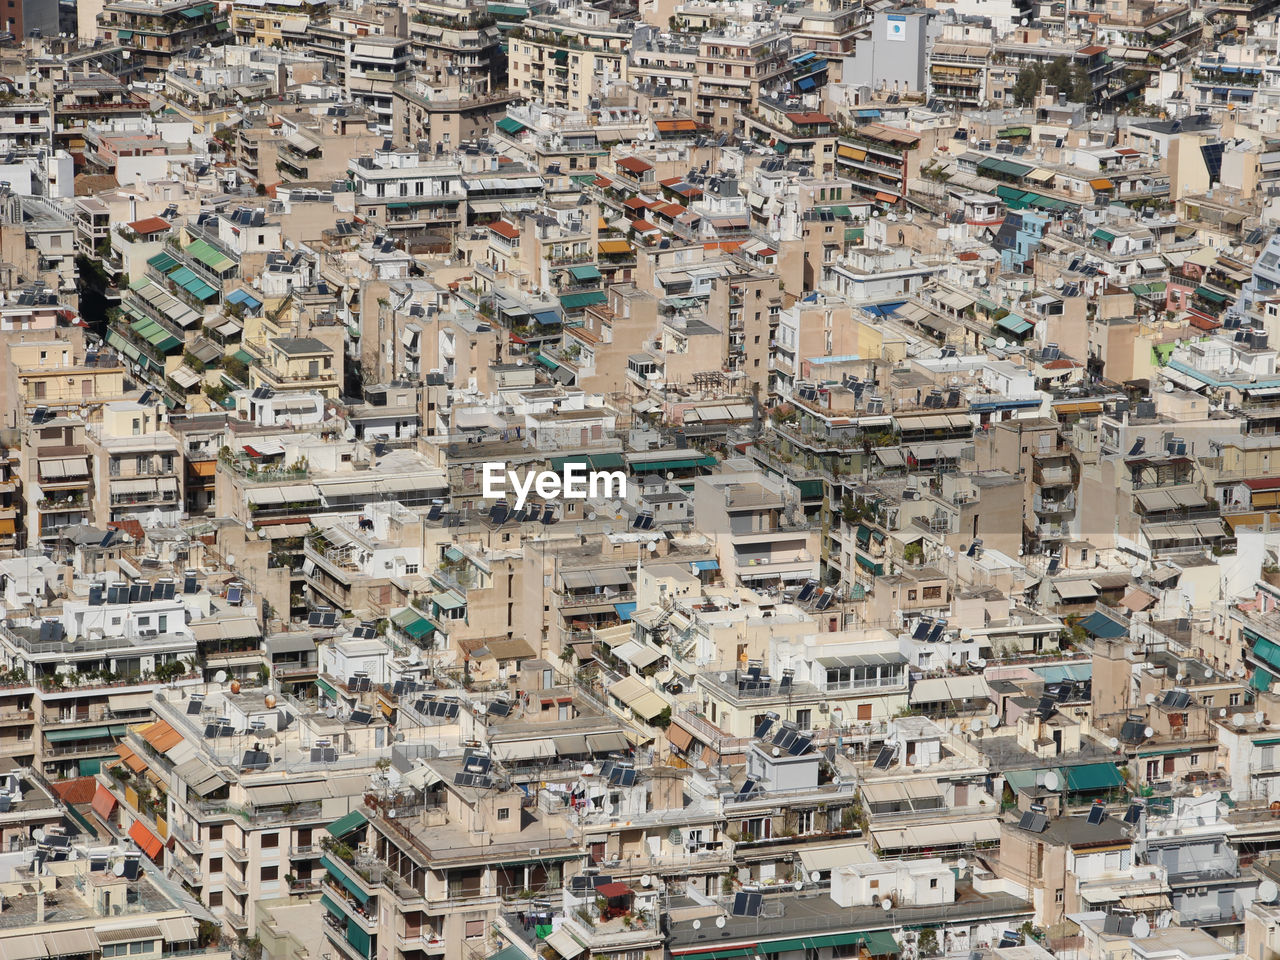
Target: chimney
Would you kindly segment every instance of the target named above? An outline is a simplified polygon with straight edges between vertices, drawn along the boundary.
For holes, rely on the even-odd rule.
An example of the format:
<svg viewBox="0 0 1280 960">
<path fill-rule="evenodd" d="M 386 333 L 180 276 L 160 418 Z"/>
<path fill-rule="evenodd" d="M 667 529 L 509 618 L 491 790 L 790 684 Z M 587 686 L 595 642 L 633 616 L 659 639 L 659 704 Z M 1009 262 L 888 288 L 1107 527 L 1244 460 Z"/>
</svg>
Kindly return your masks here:
<svg viewBox="0 0 1280 960">
<path fill-rule="evenodd" d="M 36 909 L 36 924 L 43 924 L 45 921 L 45 894 L 41 883 L 37 894 Z"/>
</svg>

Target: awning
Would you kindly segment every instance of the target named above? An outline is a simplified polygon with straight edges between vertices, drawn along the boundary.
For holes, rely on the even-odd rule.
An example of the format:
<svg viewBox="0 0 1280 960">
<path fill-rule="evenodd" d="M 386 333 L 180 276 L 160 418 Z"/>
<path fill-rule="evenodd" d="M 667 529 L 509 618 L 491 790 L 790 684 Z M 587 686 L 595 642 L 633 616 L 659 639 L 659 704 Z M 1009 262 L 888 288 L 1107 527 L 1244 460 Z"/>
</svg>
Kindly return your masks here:
<svg viewBox="0 0 1280 960">
<path fill-rule="evenodd" d="M 155 860 L 163 849 L 163 843 L 141 820 L 135 820 L 129 831 L 129 836 L 149 858 Z"/>
<path fill-rule="evenodd" d="M 910 691 L 909 700 L 910 704 L 929 703 L 937 703 L 967 700 L 981 700 L 989 698 L 990 690 L 985 677 L 981 673 L 961 676 L 932 678 L 917 681 Z"/>
<path fill-rule="evenodd" d="M 1067 787 L 1070 792 L 1084 792 L 1113 789 L 1124 784 L 1124 780 L 1116 765 L 1109 763 L 1098 763 L 1066 767 Z"/>
<path fill-rule="evenodd" d="M 43 940 L 50 957 L 65 957 L 89 954 L 96 954 L 100 947 L 98 939 L 92 929 L 82 928 L 45 933 Z"/>
<path fill-rule="evenodd" d="M 596 267 L 591 265 L 573 266 L 568 271 L 575 281 L 582 282 L 591 282 L 600 280 L 602 275 Z"/>
<path fill-rule="evenodd" d="M 1064 601 L 1081 601 L 1095 598 L 1098 593 L 1096 585 L 1090 580 L 1084 579 L 1069 580 L 1065 579 L 1052 581 L 1055 590 Z"/>
<path fill-rule="evenodd" d="M 93 811 L 105 821 L 109 821 L 118 804 L 117 800 L 103 784 L 99 783 L 96 787 L 95 794 L 91 804 Z"/>
<path fill-rule="evenodd" d="M 562 928 L 552 932 L 546 937 L 544 943 L 566 960 L 577 957 L 585 951 L 586 947 L 573 938 L 567 929 Z"/>
<path fill-rule="evenodd" d="M 587 748 L 594 754 L 600 755 L 627 750 L 629 743 L 621 733 L 615 731 L 605 733 L 587 734 Z"/>
<path fill-rule="evenodd" d="M 994 818 L 953 823 L 920 824 L 914 826 L 871 831 L 876 846 L 882 851 L 914 850 L 954 846 L 969 846 L 979 843 L 993 843 L 998 841 L 1000 836 L 1000 823 Z"/>
<path fill-rule="evenodd" d="M 508 134 L 517 135 L 528 128 L 524 124 L 513 118 L 508 116 L 500 119 L 496 122 L 497 128 Z"/>
<path fill-rule="evenodd" d="M 529 739 L 491 744 L 491 751 L 495 759 L 504 762 L 508 761 L 553 758 L 556 754 L 555 741 L 549 737 L 540 739 Z"/>
<path fill-rule="evenodd" d="M 799 850 L 799 857 L 806 873 L 830 871 L 842 866 L 857 862 L 865 862 L 874 859 L 865 840 L 858 840 L 845 843 L 814 845 L 807 844 Z"/>
<path fill-rule="evenodd" d="M 325 827 L 327 832 L 336 839 L 341 839 L 361 827 L 365 826 L 368 822 L 368 818 L 359 810 L 354 810 Z"/>
<path fill-rule="evenodd" d="M 1115 639 L 1129 635 L 1129 631 L 1127 627 L 1110 618 L 1100 611 L 1096 611 L 1080 622 L 1079 626 L 1092 636 L 1102 639 Z"/>
<path fill-rule="evenodd" d="M 195 921 L 189 917 L 162 919 L 157 922 L 167 943 L 185 943 L 198 939 L 198 931 Z"/>
<path fill-rule="evenodd" d="M 637 605 L 635 601 L 623 603 L 614 604 L 615 611 L 621 620 L 626 621 L 630 621 Z M 654 660 L 660 655 L 656 651 L 650 651 L 654 653 Z"/>
<path fill-rule="evenodd" d="M 670 744 L 675 748 L 682 751 L 687 750 L 693 741 L 693 736 L 691 732 L 682 727 L 677 724 L 671 724 L 666 731 L 667 738 Z"/>
<path fill-rule="evenodd" d="M 602 290 L 590 292 L 569 294 L 560 297 L 561 306 L 567 310 L 574 310 L 606 302 L 607 296 Z"/>
<path fill-rule="evenodd" d="M 1095 190 L 1109 190 L 1114 189 L 1114 185 L 1111 180 L 1104 178 L 1098 178 L 1090 180 L 1090 186 Z"/>
<path fill-rule="evenodd" d="M 651 721 L 670 705 L 637 677 L 628 676 L 610 685 L 608 691 L 611 696 L 624 704 L 643 720 Z"/>
<path fill-rule="evenodd" d="M 369 897 L 352 879 L 327 856 L 321 856 L 321 863 L 326 869 L 330 877 L 338 882 L 362 904 L 367 904 Z"/>
</svg>

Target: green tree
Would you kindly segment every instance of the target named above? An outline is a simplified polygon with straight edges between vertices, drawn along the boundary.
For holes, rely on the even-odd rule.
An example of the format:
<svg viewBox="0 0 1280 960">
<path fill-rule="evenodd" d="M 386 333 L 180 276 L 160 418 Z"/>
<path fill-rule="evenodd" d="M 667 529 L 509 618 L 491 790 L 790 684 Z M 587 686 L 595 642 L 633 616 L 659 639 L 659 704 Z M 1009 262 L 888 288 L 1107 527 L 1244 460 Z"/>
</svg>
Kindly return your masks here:
<svg viewBox="0 0 1280 960">
<path fill-rule="evenodd" d="M 1083 64 L 1078 64 L 1073 68 L 1070 99 L 1076 102 L 1089 104 L 1094 102 L 1093 86 L 1086 68 Z"/>
<path fill-rule="evenodd" d="M 1020 72 L 1012 90 L 1012 95 L 1017 103 L 1024 106 L 1030 104 L 1039 91 L 1043 73 L 1040 64 L 1035 64 L 1024 69 Z"/>
</svg>

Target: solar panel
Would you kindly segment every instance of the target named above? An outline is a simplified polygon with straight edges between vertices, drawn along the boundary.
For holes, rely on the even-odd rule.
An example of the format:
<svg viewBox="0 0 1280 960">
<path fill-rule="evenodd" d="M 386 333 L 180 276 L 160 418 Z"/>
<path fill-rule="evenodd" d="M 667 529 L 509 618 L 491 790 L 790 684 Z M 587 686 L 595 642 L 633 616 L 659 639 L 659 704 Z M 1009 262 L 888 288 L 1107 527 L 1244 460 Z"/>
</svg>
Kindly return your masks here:
<svg viewBox="0 0 1280 960">
<path fill-rule="evenodd" d="M 825 590 L 819 597 L 815 605 L 815 610 L 825 610 L 831 605 L 834 599 L 834 594 Z"/>
<path fill-rule="evenodd" d="M 402 680 L 399 680 L 394 682 L 392 689 L 392 694 L 398 697 L 403 695 L 408 688 L 406 682 Z"/>
<path fill-rule="evenodd" d="M 1036 711 L 1039 716 L 1043 719 L 1048 719 L 1056 711 L 1056 701 L 1054 697 L 1048 696 L 1042 696 L 1037 706 Z"/>
<path fill-rule="evenodd" d="M 877 769 L 889 769 L 892 764 L 895 753 L 894 748 L 886 746 L 882 747 L 873 765 Z"/>
<path fill-rule="evenodd" d="M 1087 819 L 1087 823 L 1098 825 L 1102 823 L 1106 817 L 1106 808 L 1101 804 L 1095 803 L 1090 809 Z"/>
<path fill-rule="evenodd" d="M 773 723 L 773 719 L 766 715 L 759 723 L 755 729 L 754 736 L 757 740 L 766 736 Z"/>
<path fill-rule="evenodd" d="M 1123 823 L 1135 825 L 1139 823 L 1143 809 L 1143 805 L 1139 803 L 1131 803 L 1128 808 L 1123 819 Z"/>
<path fill-rule="evenodd" d="M 808 601 L 812 596 L 817 586 L 816 581 L 809 581 L 804 584 L 796 598 L 797 602 L 803 603 Z"/>
<path fill-rule="evenodd" d="M 779 690 L 779 694 L 785 694 L 791 689 L 793 682 L 793 676 L 790 674 L 784 674 L 780 681 Z"/>
<path fill-rule="evenodd" d="M 740 801 L 744 801 L 750 797 L 758 788 L 758 781 L 752 778 L 749 778 L 744 781 L 735 798 Z"/>
<path fill-rule="evenodd" d="M 332 611 L 322 613 L 321 618 L 321 625 L 324 627 L 332 627 L 336 625 L 337 617 L 337 613 Z"/>
<path fill-rule="evenodd" d="M 916 623 L 912 636 L 912 640 L 923 641 L 928 637 L 931 626 L 931 621 L 926 618 L 921 618 Z"/>
<path fill-rule="evenodd" d="M 90 588 L 88 602 L 90 606 L 95 606 L 102 605 L 104 597 L 104 588 L 100 585 L 95 585 Z"/>
<path fill-rule="evenodd" d="M 542 504 L 530 504 L 527 509 L 527 521 L 530 522 L 536 521 L 540 519 L 542 508 Z"/>
<path fill-rule="evenodd" d="M 183 591 L 184 594 L 192 594 L 197 592 L 197 579 L 193 576 L 188 576 L 184 578 Z"/>
<path fill-rule="evenodd" d="M 491 508 L 489 518 L 492 523 L 496 525 L 500 525 L 508 519 L 510 512 L 508 505 L 504 501 L 500 501 Z"/>
<path fill-rule="evenodd" d="M 464 760 L 464 769 L 469 772 L 483 775 L 489 773 L 491 765 L 491 757 L 481 754 L 470 754 Z"/>
<path fill-rule="evenodd" d="M 435 521 L 439 519 L 442 511 L 442 505 L 438 504 L 433 504 L 429 509 L 427 515 L 427 520 L 431 521 Z"/>
<path fill-rule="evenodd" d="M 942 641 L 946 627 L 945 623 L 938 623 L 933 626 L 927 639 L 927 643 L 936 643 Z"/>
<path fill-rule="evenodd" d="M 232 587 L 228 589 L 227 600 L 230 605 L 241 605 L 243 594 L 242 588 L 238 587 Z"/>
<path fill-rule="evenodd" d="M 203 706 L 203 699 L 192 698 L 187 704 L 186 711 L 186 715 L 193 716 L 199 715 Z"/>
<path fill-rule="evenodd" d="M 219 729 L 220 725 L 216 723 L 210 723 L 205 725 L 204 734 L 205 738 L 217 738 L 219 735 Z"/>
<path fill-rule="evenodd" d="M 1048 823 L 1048 819 L 1043 813 L 1027 811 L 1029 812 L 1024 812 L 1019 823 L 1019 827 L 1034 833 L 1040 833 L 1047 829 Z"/>
<path fill-rule="evenodd" d="M 242 769 L 257 770 L 266 770 L 270 763 L 270 755 L 264 752 L 253 750 L 249 750 L 244 753 L 241 765 Z"/>
<path fill-rule="evenodd" d="M 737 892 L 731 910 L 731 915 L 735 916 L 754 917 L 760 916 L 763 905 L 763 898 L 762 894 L 757 893 Z"/>
<path fill-rule="evenodd" d="M 1060 566 L 1060 559 L 1057 557 L 1052 557 L 1049 563 L 1047 573 L 1051 575 L 1057 572 Z"/>
<path fill-rule="evenodd" d="M 510 703 L 502 700 L 496 700 L 489 705 L 488 710 L 489 715 L 505 718 L 510 714 L 512 707 Z"/>
<path fill-rule="evenodd" d="M 1163 701 L 1164 706 L 1175 709 L 1183 709 L 1190 705 L 1190 696 L 1186 692 L 1174 690 L 1170 690 L 1165 693 Z"/>
<path fill-rule="evenodd" d="M 807 753 L 811 747 L 813 742 L 813 738 L 806 736 L 797 736 L 788 751 L 794 756 L 801 756 Z"/>
</svg>

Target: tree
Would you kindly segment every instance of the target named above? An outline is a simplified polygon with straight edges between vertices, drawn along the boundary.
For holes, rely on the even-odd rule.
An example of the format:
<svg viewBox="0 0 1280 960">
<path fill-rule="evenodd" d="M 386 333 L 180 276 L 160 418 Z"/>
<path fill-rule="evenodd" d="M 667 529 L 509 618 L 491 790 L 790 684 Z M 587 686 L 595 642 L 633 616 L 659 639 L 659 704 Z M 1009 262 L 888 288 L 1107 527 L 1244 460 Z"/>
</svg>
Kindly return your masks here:
<svg viewBox="0 0 1280 960">
<path fill-rule="evenodd" d="M 1030 104 L 1039 91 L 1042 77 L 1042 69 L 1038 63 L 1021 71 L 1018 76 L 1011 91 L 1012 95 L 1017 103 L 1024 106 Z"/>
<path fill-rule="evenodd" d="M 1089 104 L 1094 102 L 1093 86 L 1086 68 L 1083 64 L 1077 64 L 1073 69 L 1070 99 L 1076 102 Z"/>
</svg>

